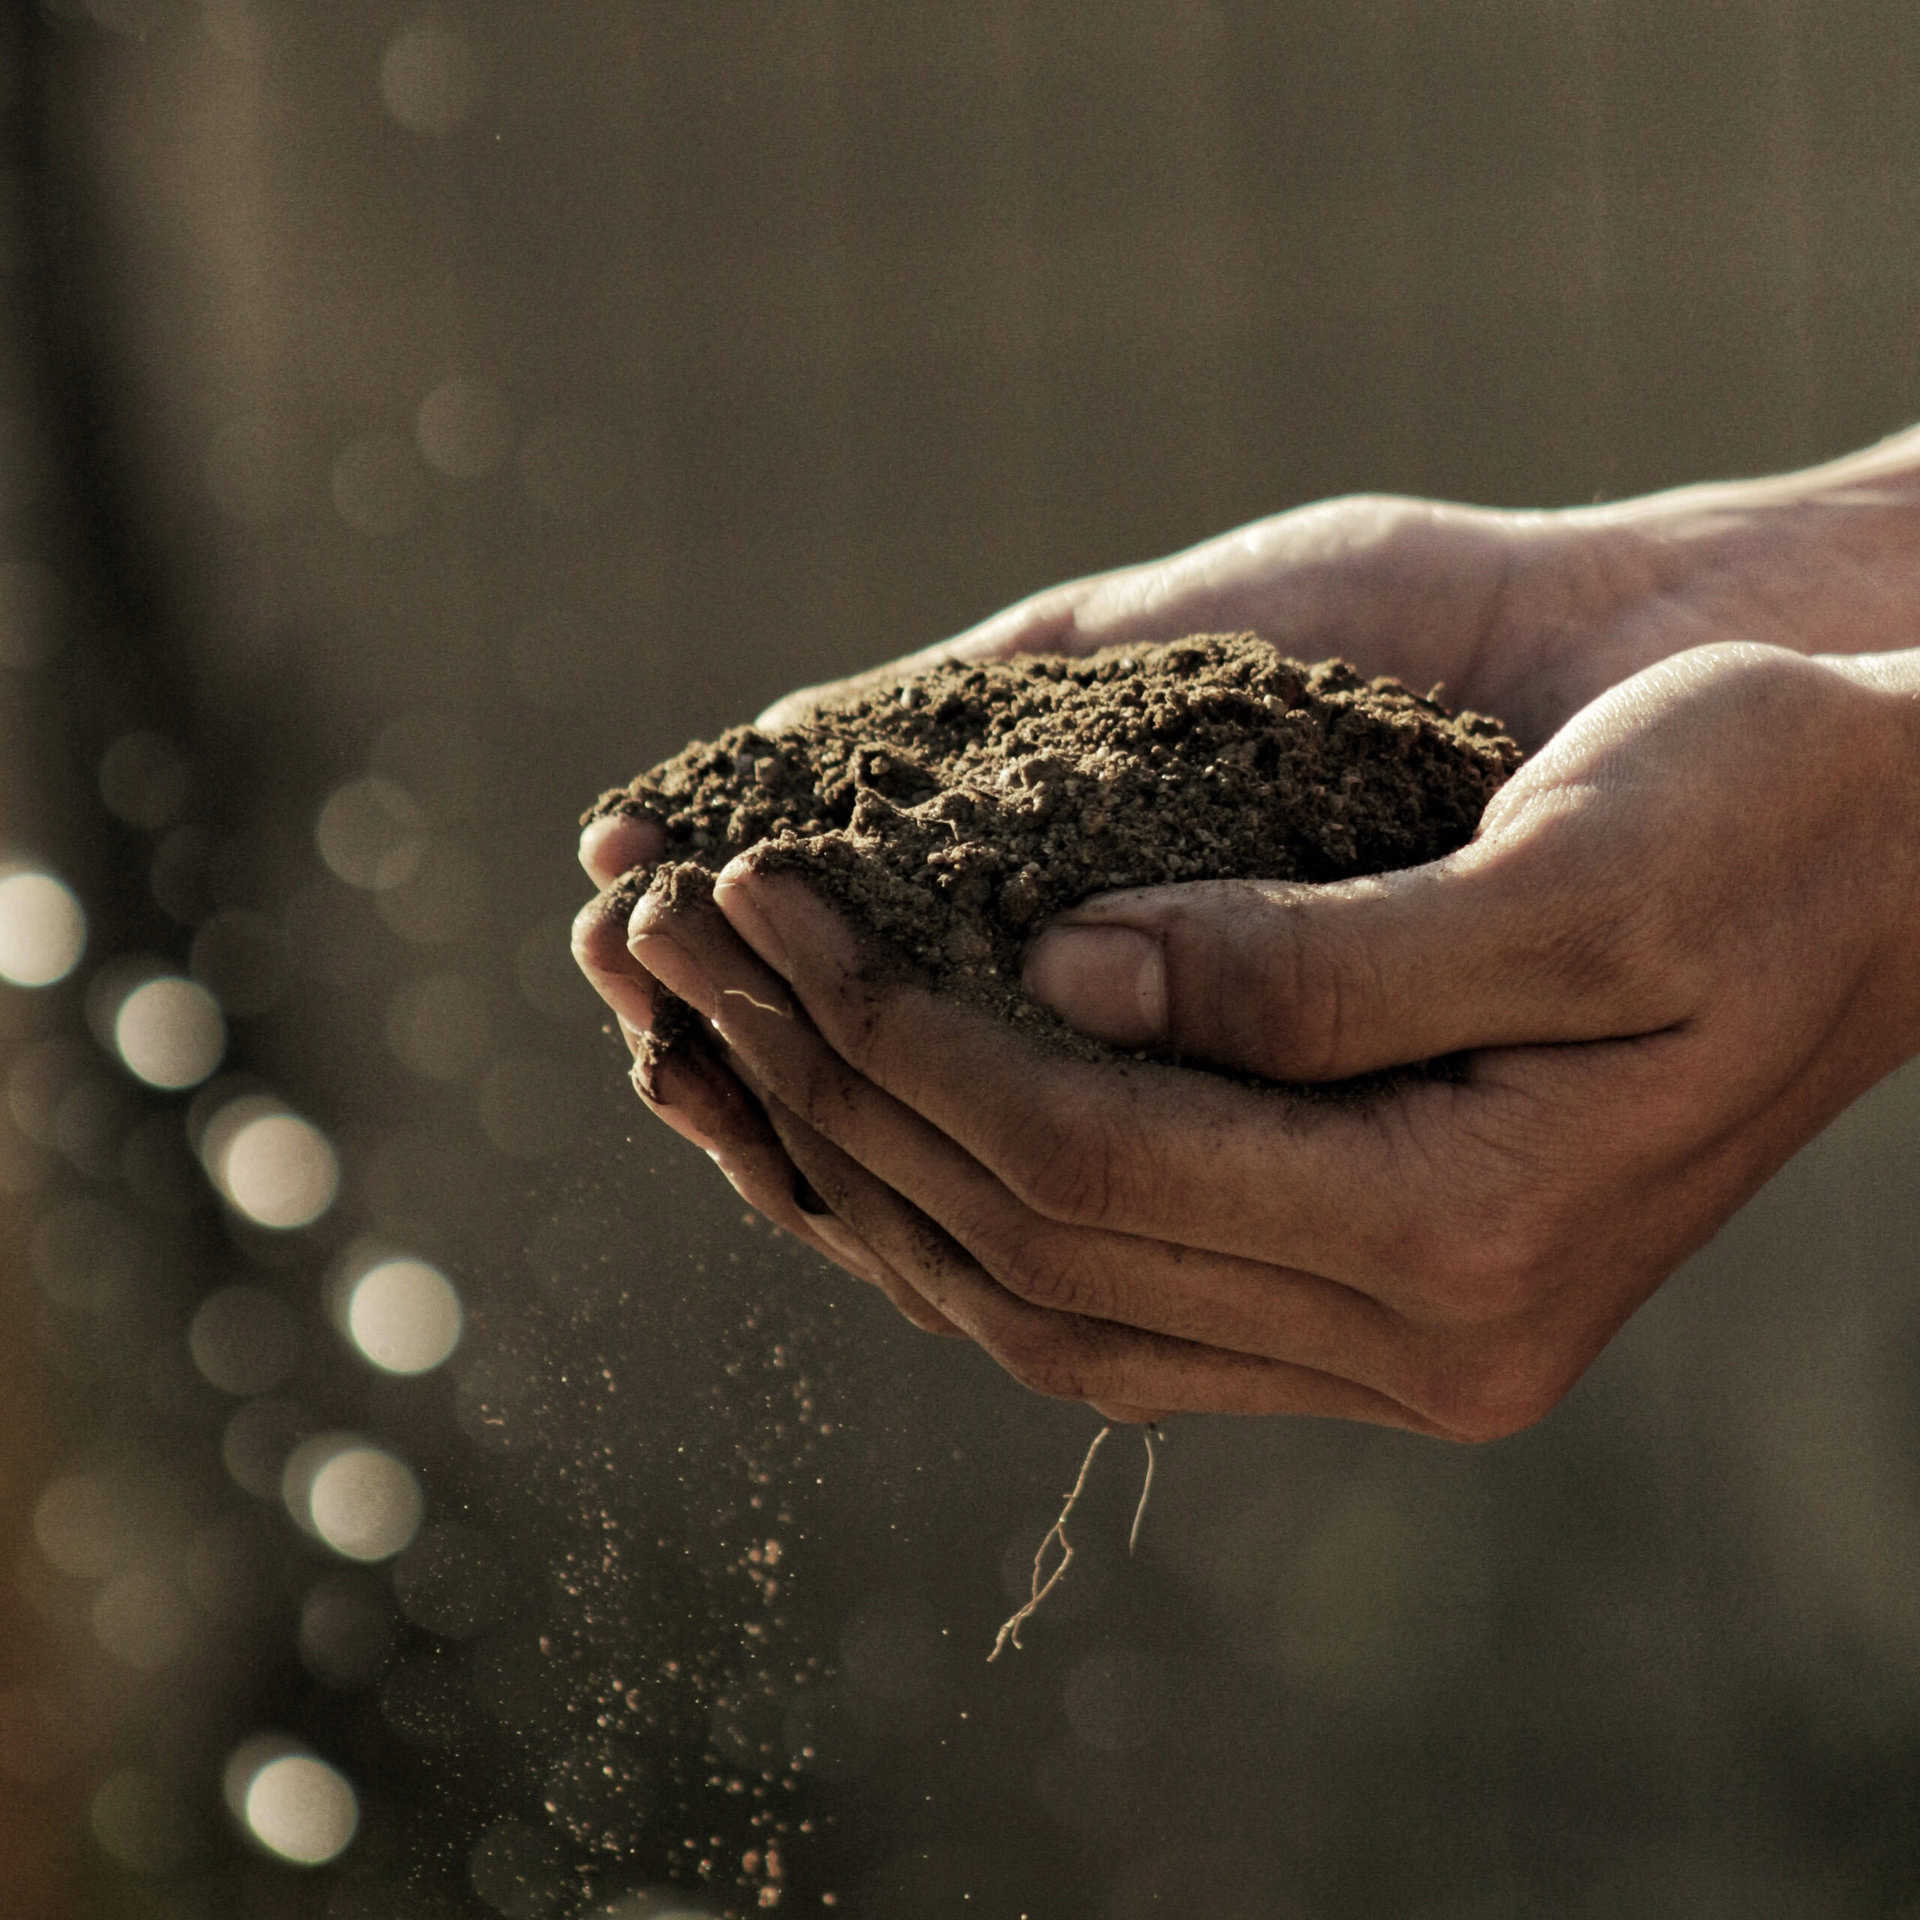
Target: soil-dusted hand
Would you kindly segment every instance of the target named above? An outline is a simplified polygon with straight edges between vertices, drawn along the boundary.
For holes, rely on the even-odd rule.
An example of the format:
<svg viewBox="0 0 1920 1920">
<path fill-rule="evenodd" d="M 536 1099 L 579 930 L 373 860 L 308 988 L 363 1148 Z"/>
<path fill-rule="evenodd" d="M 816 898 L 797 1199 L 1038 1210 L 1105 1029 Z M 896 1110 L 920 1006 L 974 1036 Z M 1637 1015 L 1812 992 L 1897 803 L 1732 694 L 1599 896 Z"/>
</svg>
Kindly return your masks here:
<svg viewBox="0 0 1920 1920">
<path fill-rule="evenodd" d="M 821 700 L 876 682 L 897 682 L 945 658 L 996 659 L 1031 652 L 1089 653 L 1109 644 L 1169 641 L 1194 632 L 1251 630 L 1282 638 L 1303 659 L 1345 653 L 1371 672 L 1392 672 L 1414 687 L 1444 680 L 1451 702 L 1502 713 L 1524 744 L 1534 744 L 1589 693 L 1658 655 L 1627 623 L 1602 646 L 1587 637 L 1579 660 L 1546 643 L 1599 603 L 1636 607 L 1663 588 L 1644 541 L 1602 528 L 1572 530 L 1554 516 L 1498 513 L 1413 500 L 1361 497 L 1308 506 L 1244 528 L 1168 559 L 1048 589 L 954 640 L 853 678 L 785 697 L 759 717 L 771 729 L 799 719 Z M 627 919 L 663 843 L 656 828 L 613 812 L 592 820 L 581 836 L 580 860 L 600 890 L 574 924 L 574 954 L 636 1054 L 635 1088 L 659 1117 L 712 1155 L 745 1196 L 777 1222 L 901 1295 L 902 1286 L 847 1241 L 846 1223 L 806 1214 L 791 1196 L 806 1191 L 753 1098 L 717 1048 L 682 1048 L 661 1059 L 645 1043 L 661 1002 L 655 981 L 627 946 Z"/>
<path fill-rule="evenodd" d="M 1108 1407 L 1330 1413 L 1476 1439 L 1509 1433 L 1550 1409 L 1630 1312 L 1806 1138 L 1920 1043 L 1920 706 L 1913 663 L 1812 661 L 1776 649 L 1722 644 L 1650 668 L 1589 707 L 1497 795 L 1472 846 L 1424 868 L 1319 888 L 1224 883 L 1110 898 L 1041 938 L 1033 978 L 1062 1012 L 1129 1041 L 1173 1040 L 1199 1058 L 1284 1079 L 1324 1080 L 1457 1051 L 1460 1079 L 1410 1079 L 1360 1102 L 1307 1101 L 1185 1068 L 1056 1060 L 982 1016 L 916 988 L 864 978 L 854 936 L 792 875 L 758 875 L 747 855 L 698 911 L 645 902 L 633 918 L 637 958 L 717 1025 L 805 1180 L 886 1266 L 1031 1386 Z"/>
<path fill-rule="evenodd" d="M 1451 699 L 1502 714 L 1525 744 L 1538 747 L 1594 697 L 1653 662 L 1708 641 L 1759 640 L 1804 653 L 1853 654 L 1910 644 L 1920 592 L 1920 435 L 1801 475 L 1694 489 L 1608 507 L 1553 514 L 1509 514 L 1401 500 L 1356 498 L 1307 508 L 1237 531 L 1173 559 L 1051 589 L 955 641 L 861 677 L 897 679 L 945 656 L 988 658 L 1032 650 L 1083 652 L 1105 645 L 1169 639 L 1194 630 L 1253 628 L 1282 636 L 1297 654 L 1345 652 L 1369 671 L 1390 671 L 1419 686 L 1441 679 Z M 774 1132 L 770 1112 L 790 1138 L 804 1138 L 787 1114 L 755 1097 L 714 1050 L 676 1059 L 636 1081 L 665 1119 L 712 1152 L 747 1197 L 775 1219 L 883 1285 L 926 1325 L 908 1282 L 854 1235 L 851 1199 L 828 1218 Z M 1488 873 L 1527 871 L 1492 859 L 1483 843 L 1442 866 L 1327 895 L 1331 932 L 1359 930 L 1369 898 L 1391 896 L 1405 912 L 1406 940 L 1423 987 L 1445 976 L 1426 965 L 1457 920 L 1450 887 L 1485 861 Z M 1147 1033 L 1161 1001 L 1127 966 L 1119 935 L 1090 956 L 1051 946 L 1033 981 L 1098 1030 Z M 626 944 L 631 893 L 606 892 L 582 911 L 575 937 L 580 960 L 637 1048 L 657 1005 L 652 975 Z M 1085 1116 L 1079 1145 L 1057 1109 L 1044 1117 L 1058 1162 L 1044 1170 L 1041 1198 L 1062 1182 L 1096 1181 L 1115 1138 L 1148 1138 L 1141 1130 L 1115 1132 L 1114 1104 L 1143 1114 L 1171 1100 L 1133 1075 L 1134 1091 L 1121 1096 L 1097 1068 L 1078 1069 L 1068 1108 Z M 1608 781 L 1636 766 L 1632 720 L 1653 720 L 1678 697 L 1671 682 L 1652 679 L 1582 721 L 1577 741 L 1563 737 L 1501 803 L 1510 822 L 1527 795 L 1541 796 L 1573 754 L 1604 744 Z M 1811 775 L 1760 771 L 1760 756 L 1786 744 L 1769 738 L 1707 780 L 1705 791 L 1734 806 L 1713 782 L 1723 777 L 1766 818 L 1783 780 L 1808 777 L 1810 795 L 1877 777 L 1845 742 L 1816 730 L 1807 738 Z M 1350 1111 L 1310 1107 L 1288 1122 L 1295 1142 L 1322 1141 L 1324 1170 L 1355 1212 L 1363 1161 L 1342 1170 L 1341 1128 L 1360 1141 L 1411 1125 L 1411 1109 L 1395 1100 L 1356 1133 Z M 915 1018 L 926 1074 L 957 1073 L 971 1108 L 985 1097 L 964 1066 L 1003 1038 L 930 1001 Z M 738 1015 L 778 1002 L 777 983 L 708 910 L 701 927 L 675 931 L 716 980 L 731 967 L 739 996 L 725 1002 Z M 581 858 L 602 889 L 659 854 L 645 827 L 603 818 L 584 834 Z M 1513 921 L 1515 933 L 1567 955 L 1607 955 L 1597 912 L 1570 879 L 1562 926 Z M 1476 1227 L 1477 1259 L 1490 1269 L 1543 1232 L 1540 1217 L 1518 1204 Z M 1176 1076 L 1187 1089 L 1168 1109 L 1199 1127 L 1240 1124 L 1214 1115 L 1234 1090 L 1202 1076 Z M 1211 1192 L 1212 1159 L 1192 1141 L 1166 1165 L 1195 1167 L 1192 1204 L 1229 1213 L 1239 1204 L 1231 1185 Z M 1655 805 L 1651 759 L 1633 781 L 1658 816 L 1657 851 L 1690 829 L 1684 803 L 1676 794 Z M 1222 1058 L 1253 1033 L 1270 1064 L 1289 1057 L 1269 1044 L 1285 1028 L 1240 1006 Z M 1863 858 L 1810 824 L 1809 875 Z M 1587 854 L 1599 877 L 1629 875 L 1644 850 L 1628 840 Z M 1419 1222 L 1395 1259 L 1408 1273 L 1457 1206 Z M 1897 892 L 1900 848 L 1857 872 L 1878 876 L 1869 892 L 1882 907 Z M 1508 1060 L 1494 1052 L 1471 1063 L 1479 1078 L 1457 1096 L 1463 1118 Z M 798 718 L 810 702 L 861 682 L 791 696 L 761 717 L 767 726 Z M 977 1113 L 981 1121 L 1018 1120 L 1036 1082 L 1023 1070 L 1007 1093 L 1008 1114 Z M 1318 926 L 1295 903 L 1263 903 L 1266 928 Z M 1878 669 L 1887 719 L 1911 663 L 1889 657 Z M 872 1224 L 883 1209 L 881 1192 L 846 1164 L 848 1186 L 869 1194 L 858 1217 Z M 1744 859 L 1737 841 L 1722 839 L 1707 867 L 1717 882 Z M 1679 721 L 1704 695 L 1700 688 L 1652 733 L 1670 754 Z M 1703 919 L 1689 914 L 1678 959 L 1702 954 Z M 1911 806 L 1883 793 L 1882 825 L 1910 823 Z M 1542 1015 L 1552 1003 L 1554 974 L 1527 974 Z M 1569 806 L 1579 782 L 1534 810 L 1534 824 Z M 1020 1301 L 1013 1285 L 977 1297 L 1004 1312 Z M 1203 1404 L 1269 1404 L 1250 1390 L 1240 1396 L 1200 1395 Z M 1566 1055 L 1566 1074 L 1576 1097 L 1584 1082 L 1578 1055 Z M 1178 975 L 1170 989 L 1170 1019 L 1187 1019 Z M 1273 982 L 1275 965 L 1255 960 L 1246 980 Z M 1202 954 L 1193 943 L 1170 947 L 1179 968 Z M 1640 1208 L 1648 1239 L 1662 1238 L 1665 1224 Z M 1021 1321 L 1039 1339 L 1059 1330 L 1030 1315 Z M 1360 1219 L 1355 1244 L 1378 1239 L 1382 1228 Z M 1583 1027 L 1577 1019 L 1542 1046 L 1564 1043 Z M 1813 947 L 1808 963 L 1824 979 L 1832 967 Z M 1434 1088 L 1420 1097 L 1432 1108 L 1454 1096 Z M 1294 1203 L 1310 1212 L 1329 1203 L 1299 1193 Z M 812 1032 L 797 1006 L 791 1038 Z M 1413 909 L 1424 901 L 1432 910 L 1423 934 Z M 1340 1300 L 1353 1290 L 1336 1286 L 1313 1297 Z M 1848 918 L 1814 930 L 1838 938 Z M 1275 1125 L 1272 1104 L 1260 1108 L 1260 1126 Z M 1859 912 L 1867 902 L 1850 892 L 1842 905 Z M 1863 660 L 1857 670 L 1863 688 L 1875 675 Z M 1321 1065 L 1358 1054 L 1326 1050 Z M 1247 949 L 1213 945 L 1218 959 Z M 737 915 L 742 896 L 723 891 Z M 918 1117 L 939 1131 L 931 1108 Z"/>
</svg>

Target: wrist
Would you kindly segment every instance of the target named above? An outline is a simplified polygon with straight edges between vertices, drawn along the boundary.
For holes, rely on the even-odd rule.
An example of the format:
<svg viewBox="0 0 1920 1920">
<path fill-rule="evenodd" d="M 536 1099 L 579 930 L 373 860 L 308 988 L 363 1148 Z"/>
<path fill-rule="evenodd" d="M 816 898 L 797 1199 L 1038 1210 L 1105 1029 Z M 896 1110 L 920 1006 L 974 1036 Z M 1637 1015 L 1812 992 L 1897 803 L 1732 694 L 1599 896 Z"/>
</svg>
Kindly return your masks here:
<svg viewBox="0 0 1920 1920">
<path fill-rule="evenodd" d="M 1854 537 L 1875 548 L 1892 545 L 1901 530 L 1920 518 L 1920 424 L 1866 447 L 1827 462 L 1781 474 L 1693 483 L 1621 501 L 1563 510 L 1552 517 L 1570 526 L 1596 530 L 1617 529 L 1695 539 L 1754 537 L 1815 525 L 1856 530 Z"/>
<path fill-rule="evenodd" d="M 1711 640 L 1746 640 L 1810 656 L 1892 655 L 1920 645 L 1920 427 L 1841 460 L 1787 475 L 1693 486 L 1602 506 L 1506 516 L 1511 558 L 1495 640 L 1492 706 L 1531 743 L 1596 695 L 1656 662 Z"/>
<path fill-rule="evenodd" d="M 1704 619 L 1744 628 L 1743 637 L 1805 654 L 1847 655 L 1896 652 L 1920 645 L 1920 427 L 1840 459 L 1784 475 L 1684 487 L 1607 507 L 1572 510 L 1562 518 L 1611 544 L 1651 597 Z"/>
<path fill-rule="evenodd" d="M 1883 1071 L 1920 1053 L 1920 648 L 1873 653 L 1857 652 L 1824 656 L 1817 663 L 1843 678 L 1866 700 L 1872 719 L 1871 748 L 1854 757 L 1849 746 L 1847 769 L 1836 765 L 1835 778 L 1850 777 L 1861 787 L 1864 808 L 1883 825 L 1878 844 L 1857 878 L 1863 893 L 1877 897 L 1882 905 L 1881 992 L 1871 996 L 1892 1051 Z"/>
</svg>

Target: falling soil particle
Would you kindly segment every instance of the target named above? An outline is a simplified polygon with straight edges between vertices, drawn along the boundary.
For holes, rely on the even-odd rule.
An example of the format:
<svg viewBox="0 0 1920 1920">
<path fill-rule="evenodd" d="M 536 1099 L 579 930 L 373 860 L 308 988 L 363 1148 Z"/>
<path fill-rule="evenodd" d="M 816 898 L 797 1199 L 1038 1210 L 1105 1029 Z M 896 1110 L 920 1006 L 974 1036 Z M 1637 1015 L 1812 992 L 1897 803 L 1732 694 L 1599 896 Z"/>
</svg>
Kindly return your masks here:
<svg viewBox="0 0 1920 1920">
<path fill-rule="evenodd" d="M 1093 1058 L 1115 1051 L 1074 1033 L 1020 990 L 1023 949 L 1045 920 L 1093 894 L 1113 889 L 1237 877 L 1319 882 L 1420 864 L 1462 846 L 1521 753 L 1493 719 L 1448 710 L 1389 679 L 1365 680 L 1342 660 L 1302 666 L 1246 633 L 1099 652 L 1079 659 L 1030 655 L 987 664 L 946 663 L 897 685 L 824 704 L 803 721 L 774 733 L 743 725 L 699 743 L 601 798 L 587 818 L 612 812 L 657 825 L 667 849 L 645 884 L 673 899 L 710 888 L 714 872 L 751 849 L 757 868 L 801 873 L 872 937 L 873 968 L 997 1010 L 1048 1043 Z M 663 1051 L 688 1029 L 684 1010 L 657 1034 Z"/>
</svg>

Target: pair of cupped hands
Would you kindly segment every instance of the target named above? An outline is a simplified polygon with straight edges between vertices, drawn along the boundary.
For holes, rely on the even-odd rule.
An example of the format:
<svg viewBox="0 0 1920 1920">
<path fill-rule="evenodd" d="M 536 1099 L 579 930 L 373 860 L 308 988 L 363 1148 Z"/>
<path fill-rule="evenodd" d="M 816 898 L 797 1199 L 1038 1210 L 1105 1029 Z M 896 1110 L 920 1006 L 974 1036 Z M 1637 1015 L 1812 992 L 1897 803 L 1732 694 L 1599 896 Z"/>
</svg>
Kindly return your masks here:
<svg viewBox="0 0 1920 1920">
<path fill-rule="evenodd" d="M 1046 1051 L 980 1012 L 864 965 L 857 934 L 799 879 L 733 863 L 706 902 L 616 904 L 614 882 L 662 854 L 656 829 L 609 816 L 587 826 L 581 858 L 601 891 L 576 922 L 576 955 L 636 1052 L 666 988 L 704 1015 L 721 1045 L 678 1050 L 635 1077 L 643 1101 L 707 1152 L 760 1213 L 886 1294 L 919 1327 L 973 1338 L 1022 1383 L 1133 1420 L 1184 1410 L 1335 1415 L 1470 1440 L 1505 1436 L 1546 1414 L 1640 1303 L 1801 1144 L 1920 1043 L 1920 488 L 1914 448 L 1894 444 L 1799 476 L 1676 492 L 1604 508 L 1522 514 L 1359 496 L 1279 514 L 1167 560 L 1051 588 L 940 647 L 777 703 L 758 724 L 790 724 L 816 701 L 952 658 L 981 660 L 1251 629 L 1305 660 L 1335 654 L 1504 719 L 1530 753 L 1462 850 L 1422 867 L 1322 886 L 1233 880 L 1096 896 L 1042 929 L 1026 955 L 1026 988 L 1085 1033 L 1285 1083 L 1320 1082 L 1456 1055 L 1457 1073 L 1393 1076 L 1371 1096 L 1318 1101 L 1185 1065 L 1091 1063 Z"/>
</svg>

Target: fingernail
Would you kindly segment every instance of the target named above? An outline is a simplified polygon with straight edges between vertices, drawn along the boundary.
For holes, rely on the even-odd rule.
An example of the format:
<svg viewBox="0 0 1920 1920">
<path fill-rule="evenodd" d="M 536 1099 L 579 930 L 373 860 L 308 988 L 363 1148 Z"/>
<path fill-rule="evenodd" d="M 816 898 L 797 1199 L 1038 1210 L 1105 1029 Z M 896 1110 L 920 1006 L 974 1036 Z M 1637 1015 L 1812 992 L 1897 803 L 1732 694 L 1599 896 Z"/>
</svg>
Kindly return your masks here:
<svg viewBox="0 0 1920 1920">
<path fill-rule="evenodd" d="M 611 850 L 619 841 L 623 824 L 616 815 L 600 815 L 588 821 L 582 830 L 578 847 L 578 857 L 583 868 L 596 884 L 606 886 L 620 871 Z"/>
<path fill-rule="evenodd" d="M 787 973 L 787 954 L 784 942 L 768 920 L 746 882 L 721 878 L 715 889 L 715 900 L 735 929 L 770 967 L 783 974 Z"/>
<path fill-rule="evenodd" d="M 1030 948 L 1022 977 L 1026 991 L 1082 1031 L 1120 1045 L 1144 1046 L 1164 1036 L 1167 1016 L 1166 970 L 1160 942 L 1135 928 L 1107 925 L 1062 925 L 1044 932 Z"/>
<path fill-rule="evenodd" d="M 665 834 L 657 824 L 615 811 L 596 815 L 584 824 L 579 843 L 579 856 L 582 866 L 598 886 L 611 887 L 621 876 L 641 867 L 651 867 L 665 852 Z"/>
</svg>

